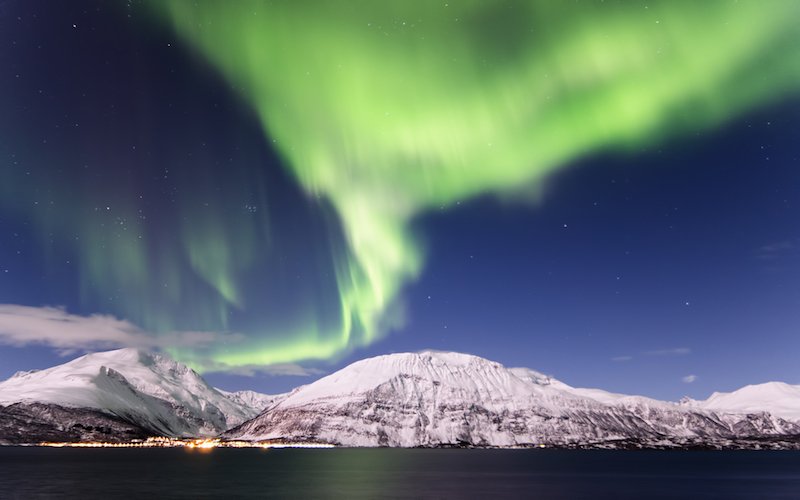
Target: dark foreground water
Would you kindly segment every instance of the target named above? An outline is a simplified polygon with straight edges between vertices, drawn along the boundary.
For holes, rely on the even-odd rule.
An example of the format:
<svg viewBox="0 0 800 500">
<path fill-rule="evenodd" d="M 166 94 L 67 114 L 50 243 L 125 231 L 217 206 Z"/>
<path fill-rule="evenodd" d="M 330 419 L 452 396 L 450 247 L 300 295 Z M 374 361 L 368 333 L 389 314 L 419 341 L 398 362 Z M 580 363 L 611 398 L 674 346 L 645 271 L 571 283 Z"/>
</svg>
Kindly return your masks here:
<svg viewBox="0 0 800 500">
<path fill-rule="evenodd" d="M 202 452 L 179 449 L 65 449 L 0 447 L 0 498 L 197 498 L 208 497 L 231 498 L 386 498 L 523 498 L 650 499 L 654 498 L 721 499 L 800 499 L 800 452 L 746 451 L 723 452 L 518 450 L 286 449 L 279 450 L 217 449 Z"/>
</svg>

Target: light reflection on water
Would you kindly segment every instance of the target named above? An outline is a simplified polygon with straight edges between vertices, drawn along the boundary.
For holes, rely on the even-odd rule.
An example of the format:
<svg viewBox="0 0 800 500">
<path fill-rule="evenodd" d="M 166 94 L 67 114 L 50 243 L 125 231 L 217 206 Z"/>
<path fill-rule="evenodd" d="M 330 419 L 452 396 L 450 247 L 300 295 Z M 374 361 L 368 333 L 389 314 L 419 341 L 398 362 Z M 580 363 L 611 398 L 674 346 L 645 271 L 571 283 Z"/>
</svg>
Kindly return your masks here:
<svg viewBox="0 0 800 500">
<path fill-rule="evenodd" d="M 188 498 L 211 497 L 240 498 L 256 497 L 339 498 L 702 498 L 800 498 L 800 452 L 744 451 L 711 452 L 641 451 L 352 449 L 311 450 L 307 449 L 216 449 L 202 453 L 176 449 L 65 449 L 0 447 L 0 498 L 74 497 L 87 498 Z"/>
</svg>

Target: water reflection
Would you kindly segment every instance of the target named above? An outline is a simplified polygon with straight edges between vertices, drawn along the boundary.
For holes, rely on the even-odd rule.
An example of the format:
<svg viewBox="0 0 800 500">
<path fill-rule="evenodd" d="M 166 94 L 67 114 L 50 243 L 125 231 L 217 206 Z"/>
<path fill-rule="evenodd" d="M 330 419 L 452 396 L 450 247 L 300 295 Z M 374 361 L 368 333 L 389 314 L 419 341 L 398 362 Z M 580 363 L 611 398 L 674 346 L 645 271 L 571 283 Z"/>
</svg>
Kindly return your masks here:
<svg viewBox="0 0 800 500">
<path fill-rule="evenodd" d="M 196 498 L 207 497 L 234 498 L 676 498 L 795 498 L 800 488 L 800 452 L 742 451 L 710 452 L 521 450 L 333 449 L 237 449 L 217 448 L 204 452 L 175 449 L 100 449 L 0 447 L 0 498 L 62 497 L 79 498 Z"/>
</svg>

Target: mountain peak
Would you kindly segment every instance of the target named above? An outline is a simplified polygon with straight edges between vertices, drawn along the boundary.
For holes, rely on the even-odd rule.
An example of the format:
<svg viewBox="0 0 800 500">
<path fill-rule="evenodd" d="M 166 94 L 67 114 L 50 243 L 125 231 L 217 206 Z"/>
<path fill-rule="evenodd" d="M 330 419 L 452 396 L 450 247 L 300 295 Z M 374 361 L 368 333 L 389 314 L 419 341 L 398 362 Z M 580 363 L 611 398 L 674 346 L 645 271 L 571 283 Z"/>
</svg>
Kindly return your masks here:
<svg viewBox="0 0 800 500">
<path fill-rule="evenodd" d="M 751 412 L 768 411 L 776 416 L 794 420 L 800 420 L 800 385 L 792 385 L 782 382 L 772 381 L 763 383 L 748 385 L 731 392 L 714 392 L 707 400 L 696 402 L 695 406 L 706 409 L 718 411 Z"/>
<path fill-rule="evenodd" d="M 125 348 L 111 351 L 90 353 L 61 365 L 44 370 L 22 374 L 0 383 L 0 404 L 23 402 L 39 402 L 71 408 L 89 408 L 105 410 L 127 419 L 134 420 L 157 433 L 169 435 L 213 435 L 254 416 L 258 411 L 222 394 L 210 386 L 195 372 L 186 366 L 173 360 L 166 355 L 135 348 Z"/>
<path fill-rule="evenodd" d="M 772 418 L 762 407 L 759 416 L 716 413 L 700 408 L 592 389 L 574 388 L 539 372 L 525 368 L 507 368 L 499 363 L 472 355 L 453 352 L 423 351 L 383 355 L 358 361 L 334 373 L 293 391 L 253 419 L 227 432 L 225 437 L 246 440 L 281 439 L 324 442 L 352 446 L 435 446 L 444 445 L 511 446 L 551 443 L 597 442 L 630 439 L 661 443 L 666 435 L 678 439 L 729 439 L 737 436 L 787 434 L 800 431 L 800 425 Z"/>
<path fill-rule="evenodd" d="M 399 353 L 400 356 L 416 355 L 423 357 L 440 360 L 452 364 L 488 363 L 500 364 L 479 356 L 470 354 L 451 351 L 447 351 L 428 349 L 413 353 Z"/>
<path fill-rule="evenodd" d="M 157 364 L 180 365 L 180 364 L 168 356 L 160 353 L 136 347 L 127 347 L 108 351 L 89 353 L 76 359 L 75 361 L 81 360 L 102 362 L 106 360 L 113 360 L 117 362 L 138 363 L 148 367 Z"/>
</svg>

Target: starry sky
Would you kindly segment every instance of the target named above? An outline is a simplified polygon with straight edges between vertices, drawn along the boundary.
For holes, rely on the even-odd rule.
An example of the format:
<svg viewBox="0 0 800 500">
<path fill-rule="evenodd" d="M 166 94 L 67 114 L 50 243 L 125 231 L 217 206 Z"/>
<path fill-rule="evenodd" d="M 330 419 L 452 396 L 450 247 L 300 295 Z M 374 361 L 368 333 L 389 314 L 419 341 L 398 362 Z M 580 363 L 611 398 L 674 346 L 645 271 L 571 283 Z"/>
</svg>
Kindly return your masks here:
<svg viewBox="0 0 800 500">
<path fill-rule="evenodd" d="M 0 353 L 0 379 L 19 370 L 51 366 L 86 351 L 128 346 L 163 350 L 226 389 L 286 390 L 366 356 L 431 348 L 466 352 L 551 374 L 568 383 L 673 400 L 775 379 L 800 384 L 795 358 L 800 346 L 800 97 L 800 5 L 793 1 L 622 2 L 424 1 L 135 1 L 131 2 L 0 0 Z"/>
</svg>

